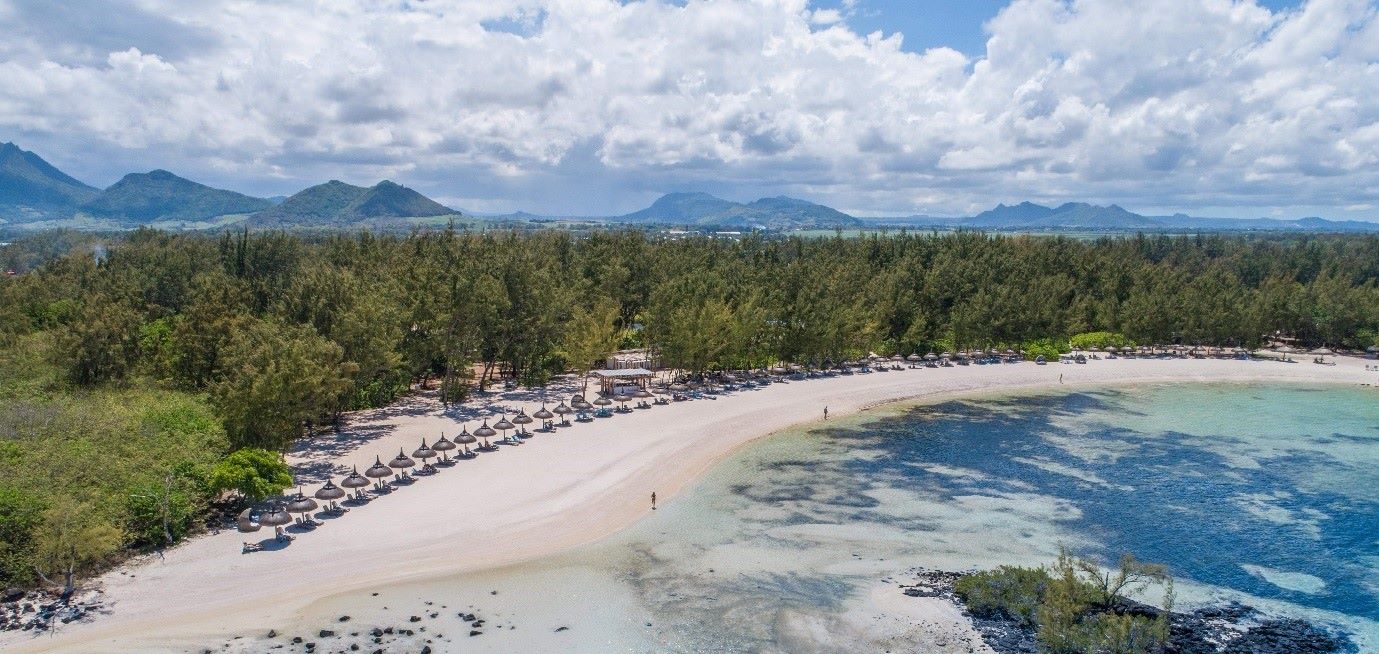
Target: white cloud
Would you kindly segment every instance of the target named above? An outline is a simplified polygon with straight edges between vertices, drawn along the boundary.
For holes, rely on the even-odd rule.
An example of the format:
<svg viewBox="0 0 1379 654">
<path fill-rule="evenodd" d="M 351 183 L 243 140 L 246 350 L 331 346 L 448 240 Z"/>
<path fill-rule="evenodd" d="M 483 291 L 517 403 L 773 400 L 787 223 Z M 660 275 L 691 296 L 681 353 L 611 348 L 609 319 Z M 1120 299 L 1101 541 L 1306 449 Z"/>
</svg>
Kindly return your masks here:
<svg viewBox="0 0 1379 654">
<path fill-rule="evenodd" d="M 989 23 L 988 53 L 973 61 L 948 48 L 906 53 L 895 35 L 853 33 L 839 10 L 813 8 L 806 0 L 458 0 L 425 2 L 224 0 L 200 3 L 147 0 L 126 6 L 114 35 L 99 20 L 65 22 L 59 42 L 43 38 L 45 23 L 63 19 L 36 2 L 0 0 L 0 32 L 18 36 L 0 45 L 0 131 L 80 173 L 114 179 L 116 166 L 165 167 L 254 192 L 283 192 L 334 176 L 360 182 L 391 176 L 466 207 L 609 212 L 633 208 L 662 191 L 702 187 L 732 195 L 789 192 L 854 210 L 956 212 L 1021 199 L 1114 201 L 1132 207 L 1218 207 L 1262 214 L 1279 207 L 1333 207 L 1338 214 L 1379 203 L 1379 29 L 1373 1 L 1312 0 L 1298 10 L 1275 15 L 1247 0 L 1016 0 Z"/>
</svg>

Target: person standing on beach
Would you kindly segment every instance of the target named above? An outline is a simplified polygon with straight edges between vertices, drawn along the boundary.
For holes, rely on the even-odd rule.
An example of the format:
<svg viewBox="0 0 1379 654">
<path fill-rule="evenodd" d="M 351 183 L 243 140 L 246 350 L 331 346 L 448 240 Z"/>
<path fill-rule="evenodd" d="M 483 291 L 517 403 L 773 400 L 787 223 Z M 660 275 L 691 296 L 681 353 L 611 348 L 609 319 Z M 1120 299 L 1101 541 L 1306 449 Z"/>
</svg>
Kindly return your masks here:
<svg viewBox="0 0 1379 654">
<path fill-rule="evenodd" d="M 828 420 L 828 408 L 826 405 L 823 409 L 823 414 L 824 420 Z"/>
<path fill-rule="evenodd" d="M 1060 374 L 1059 381 L 1061 385 L 1063 382 L 1063 374 Z"/>
<path fill-rule="evenodd" d="M 656 510 L 656 493 L 654 490 L 651 494 L 651 506 L 652 510 Z"/>
</svg>

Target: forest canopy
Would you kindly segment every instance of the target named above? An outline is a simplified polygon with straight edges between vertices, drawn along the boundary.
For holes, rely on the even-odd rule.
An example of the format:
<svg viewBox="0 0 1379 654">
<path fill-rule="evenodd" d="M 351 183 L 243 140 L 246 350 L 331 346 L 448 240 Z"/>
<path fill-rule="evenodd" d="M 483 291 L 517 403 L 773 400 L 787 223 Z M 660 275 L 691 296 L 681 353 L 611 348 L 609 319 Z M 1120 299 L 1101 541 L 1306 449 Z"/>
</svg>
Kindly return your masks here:
<svg viewBox="0 0 1379 654">
<path fill-rule="evenodd" d="M 142 230 L 116 237 L 37 235 L 0 249 L 19 272 L 0 281 L 0 583 L 32 581 L 35 576 L 97 565 L 121 546 L 152 546 L 187 533 L 220 489 L 235 488 L 250 498 L 266 492 L 217 466 L 241 448 L 278 451 L 349 410 L 385 405 L 423 379 L 439 380 L 447 401 L 470 393 L 476 366 L 533 386 L 566 371 L 587 371 L 618 347 L 652 347 L 665 365 L 693 372 L 795 363 L 818 365 L 862 356 L 993 347 L 1055 353 L 1069 346 L 1167 342 L 1251 346 L 1278 330 L 1309 344 L 1361 348 L 1379 343 L 1379 238 L 1368 236 L 1142 236 L 1093 240 L 970 233 L 874 235 L 856 239 L 753 236 L 669 238 L 637 231 L 512 233 L 440 231 L 316 236 L 269 232 L 196 235 Z M 84 533 L 93 544 L 76 562 L 49 555 Z"/>
</svg>

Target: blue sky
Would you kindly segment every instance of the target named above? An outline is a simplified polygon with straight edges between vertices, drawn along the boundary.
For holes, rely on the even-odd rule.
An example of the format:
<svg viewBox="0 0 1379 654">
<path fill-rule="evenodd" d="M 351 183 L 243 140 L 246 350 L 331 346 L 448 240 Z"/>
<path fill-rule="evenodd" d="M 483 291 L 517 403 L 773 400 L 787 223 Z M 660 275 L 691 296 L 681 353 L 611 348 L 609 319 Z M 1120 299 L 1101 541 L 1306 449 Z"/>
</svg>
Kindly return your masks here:
<svg viewBox="0 0 1379 654">
<path fill-rule="evenodd" d="M 88 183 L 105 187 L 129 172 L 163 168 L 204 183 L 263 196 L 284 195 L 332 178 L 366 186 L 390 178 L 460 209 L 489 213 L 520 210 L 556 215 L 606 215 L 635 211 L 668 191 L 706 191 L 735 201 L 789 194 L 860 215 L 968 215 L 1001 203 L 1086 201 L 1158 215 L 1379 217 L 1379 0 L 676 0 L 430 0 L 426 2 L 230 0 L 0 0 L 0 141 L 14 141 Z"/>
<path fill-rule="evenodd" d="M 933 47 L 951 47 L 970 56 L 980 56 L 984 53 L 987 36 L 982 26 L 1009 3 L 1004 0 L 856 0 L 850 8 L 838 0 L 829 0 L 824 2 L 816 2 L 817 6 L 838 9 L 846 13 L 848 26 L 864 34 L 878 30 L 888 34 L 896 32 L 903 32 L 906 51 L 918 52 Z M 1274 10 L 1295 8 L 1301 4 L 1300 0 L 1259 0 L 1258 4 Z"/>
</svg>

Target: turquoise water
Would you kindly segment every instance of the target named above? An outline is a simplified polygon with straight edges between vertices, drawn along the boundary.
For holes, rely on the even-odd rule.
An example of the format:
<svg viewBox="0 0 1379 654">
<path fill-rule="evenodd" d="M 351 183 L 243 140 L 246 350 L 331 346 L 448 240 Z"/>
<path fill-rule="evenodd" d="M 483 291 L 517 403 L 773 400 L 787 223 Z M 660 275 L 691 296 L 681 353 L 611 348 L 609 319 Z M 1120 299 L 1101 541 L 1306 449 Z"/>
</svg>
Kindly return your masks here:
<svg viewBox="0 0 1379 654">
<path fill-rule="evenodd" d="M 1379 651 L 1379 399 L 1374 388 L 1197 384 L 1140 386 L 1105 390 L 994 397 L 874 412 L 772 437 L 751 445 L 716 467 L 692 489 L 625 532 L 567 555 L 450 584 L 453 593 L 498 610 L 521 629 L 473 644 L 500 652 L 517 646 L 529 651 L 596 648 L 601 651 L 906 651 L 905 633 L 881 626 L 874 599 L 916 566 L 955 570 L 1050 562 L 1062 546 L 1109 563 L 1125 552 L 1171 567 L 1183 605 L 1237 598 L 1274 613 L 1309 617 L 1350 633 L 1363 651 Z"/>
</svg>

